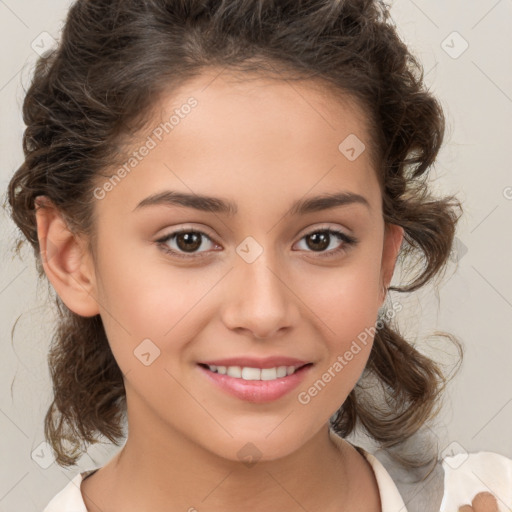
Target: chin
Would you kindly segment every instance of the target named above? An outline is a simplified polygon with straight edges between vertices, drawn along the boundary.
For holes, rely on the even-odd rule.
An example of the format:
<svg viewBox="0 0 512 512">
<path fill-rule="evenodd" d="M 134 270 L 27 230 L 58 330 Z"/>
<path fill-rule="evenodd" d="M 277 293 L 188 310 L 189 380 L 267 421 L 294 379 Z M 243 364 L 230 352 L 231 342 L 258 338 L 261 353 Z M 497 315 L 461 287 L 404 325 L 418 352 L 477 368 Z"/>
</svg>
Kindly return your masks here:
<svg viewBox="0 0 512 512">
<path fill-rule="evenodd" d="M 251 435 L 247 433 L 227 439 L 210 447 L 210 450 L 218 456 L 234 462 L 241 462 L 250 468 L 258 462 L 268 462 L 286 457 L 301 448 L 305 442 L 302 436 L 290 437 L 289 433 L 283 430 L 281 434 L 273 433 L 267 437 L 266 431 L 261 431 L 259 434 Z"/>
</svg>

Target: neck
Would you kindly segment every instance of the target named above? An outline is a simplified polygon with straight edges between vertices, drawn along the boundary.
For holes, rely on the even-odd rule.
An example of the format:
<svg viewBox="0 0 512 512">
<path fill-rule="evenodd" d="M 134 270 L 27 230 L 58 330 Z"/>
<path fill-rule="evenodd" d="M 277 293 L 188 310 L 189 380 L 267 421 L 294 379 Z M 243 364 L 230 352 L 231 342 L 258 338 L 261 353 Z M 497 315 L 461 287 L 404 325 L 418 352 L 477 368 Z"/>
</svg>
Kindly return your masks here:
<svg viewBox="0 0 512 512">
<path fill-rule="evenodd" d="M 233 461 L 219 457 L 176 432 L 167 431 L 161 436 L 151 423 L 151 432 L 146 432 L 141 426 L 149 425 L 147 421 L 129 425 L 129 437 L 123 449 L 103 468 L 103 491 L 92 496 L 87 510 L 95 512 L 94 505 L 103 510 L 121 509 L 127 512 L 138 510 L 151 510 L 155 512 L 189 511 L 234 512 L 245 508 L 255 512 L 266 512 L 270 510 L 322 510 L 323 512 L 345 510 L 343 504 L 347 504 L 353 497 L 350 490 L 354 483 L 348 480 L 355 475 L 356 471 L 350 471 L 350 464 L 354 464 L 354 448 L 340 438 L 336 444 L 331 438 L 327 424 L 295 452 L 276 460 L 258 461 L 252 465 L 242 461 Z M 87 506 L 85 485 L 93 476 L 83 482 L 82 491 Z"/>
</svg>

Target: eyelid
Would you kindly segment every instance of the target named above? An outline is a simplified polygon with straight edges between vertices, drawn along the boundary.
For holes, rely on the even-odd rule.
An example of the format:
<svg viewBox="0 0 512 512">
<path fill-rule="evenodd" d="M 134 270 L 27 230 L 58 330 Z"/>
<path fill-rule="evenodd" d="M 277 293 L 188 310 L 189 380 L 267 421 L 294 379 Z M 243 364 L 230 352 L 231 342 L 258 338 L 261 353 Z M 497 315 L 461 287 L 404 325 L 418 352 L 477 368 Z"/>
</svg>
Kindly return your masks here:
<svg viewBox="0 0 512 512">
<path fill-rule="evenodd" d="M 207 239 L 214 245 L 221 246 L 216 240 L 215 237 L 211 236 L 207 229 L 202 227 L 198 228 L 187 225 L 181 225 L 183 226 L 172 229 L 164 235 L 158 237 L 154 242 L 158 246 L 166 253 L 172 256 L 186 260 L 197 260 L 211 256 L 214 250 L 189 253 L 177 251 L 168 247 L 167 243 L 181 233 L 187 233 L 194 232 Z"/>
<path fill-rule="evenodd" d="M 197 227 L 193 225 L 185 224 L 175 228 L 170 228 L 170 230 L 162 235 L 157 237 L 156 241 L 158 241 L 183 232 L 198 232 L 205 235 L 213 242 L 218 243 L 216 240 L 216 235 L 214 235 L 204 226 Z M 319 225 L 313 224 L 305 228 L 295 235 L 299 240 L 308 235 L 318 231 L 327 230 L 335 230 L 342 231 L 349 239 L 351 236 L 344 227 L 341 230 L 336 224 L 335 226 L 324 223 Z"/>
<path fill-rule="evenodd" d="M 202 227 L 198 228 L 186 225 L 182 225 L 181 227 L 173 229 L 160 237 L 155 241 L 164 251 L 178 257 L 190 260 L 204 258 L 211 256 L 214 250 L 189 253 L 174 250 L 168 247 L 166 243 L 182 233 L 188 233 L 193 232 L 205 237 L 213 244 L 218 246 L 222 245 L 216 242 L 216 237 L 210 235 L 207 229 Z M 318 226 L 312 225 L 301 231 L 296 243 L 299 242 L 307 236 L 319 232 L 327 231 L 341 239 L 342 243 L 341 247 L 327 251 L 321 251 L 317 253 L 318 257 L 326 257 L 324 258 L 334 257 L 340 252 L 348 250 L 351 247 L 356 245 L 360 241 L 355 237 L 345 232 L 341 227 L 324 224 Z M 315 254 L 315 251 L 304 251 L 307 253 L 311 253 Z"/>
<path fill-rule="evenodd" d="M 350 231 L 344 227 L 340 227 L 339 225 L 334 225 L 326 223 L 320 223 L 319 225 L 313 224 L 301 230 L 297 236 L 301 239 L 305 236 L 314 233 L 318 231 L 324 231 L 331 230 L 340 231 L 348 237 L 352 237 L 351 236 L 348 231 Z"/>
<path fill-rule="evenodd" d="M 195 232 L 200 233 L 208 237 L 212 242 L 216 240 L 216 235 L 209 231 L 208 228 L 201 226 L 197 226 L 185 224 L 174 228 L 170 228 L 163 234 L 157 237 L 156 241 L 178 234 L 185 232 Z"/>
</svg>

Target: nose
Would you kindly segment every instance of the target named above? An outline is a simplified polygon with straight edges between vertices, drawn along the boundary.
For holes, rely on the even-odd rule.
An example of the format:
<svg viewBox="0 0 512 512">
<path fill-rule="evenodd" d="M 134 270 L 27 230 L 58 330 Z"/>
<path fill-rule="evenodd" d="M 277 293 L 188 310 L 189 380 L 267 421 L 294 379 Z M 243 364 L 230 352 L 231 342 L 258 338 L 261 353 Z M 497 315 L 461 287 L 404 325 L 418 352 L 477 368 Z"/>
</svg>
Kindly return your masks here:
<svg viewBox="0 0 512 512">
<path fill-rule="evenodd" d="M 228 279 L 227 298 L 224 303 L 223 316 L 224 323 L 228 328 L 243 334 L 248 333 L 256 339 L 264 339 L 274 337 L 281 331 L 291 330 L 299 322 L 300 314 L 297 301 L 301 302 L 293 292 L 294 287 L 288 272 L 280 270 L 266 257 L 265 252 L 255 261 L 249 264 L 241 259 L 237 262 Z"/>
</svg>

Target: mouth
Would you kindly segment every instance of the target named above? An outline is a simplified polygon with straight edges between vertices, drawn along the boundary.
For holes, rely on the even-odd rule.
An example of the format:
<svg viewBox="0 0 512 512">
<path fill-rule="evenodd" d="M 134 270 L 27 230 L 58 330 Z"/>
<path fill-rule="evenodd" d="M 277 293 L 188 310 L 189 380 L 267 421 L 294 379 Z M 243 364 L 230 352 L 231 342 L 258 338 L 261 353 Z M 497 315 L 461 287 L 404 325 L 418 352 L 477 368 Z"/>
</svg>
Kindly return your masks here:
<svg viewBox="0 0 512 512">
<path fill-rule="evenodd" d="M 204 363 L 199 363 L 199 366 L 213 373 L 239 379 L 247 381 L 271 381 L 287 377 L 296 373 L 306 367 L 312 366 L 313 363 L 307 363 L 300 365 L 284 365 L 267 368 L 262 368 L 246 366 L 237 366 L 211 365 Z"/>
<path fill-rule="evenodd" d="M 214 384 L 216 389 L 220 389 L 231 396 L 247 402 L 260 403 L 274 401 L 288 394 L 301 383 L 314 365 L 312 362 L 299 365 L 291 365 L 266 368 L 212 365 L 198 362 L 197 367 L 202 375 L 206 377 L 210 383 Z"/>
</svg>

